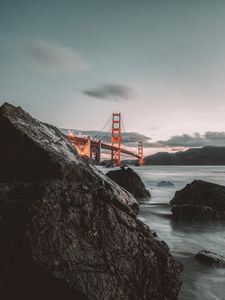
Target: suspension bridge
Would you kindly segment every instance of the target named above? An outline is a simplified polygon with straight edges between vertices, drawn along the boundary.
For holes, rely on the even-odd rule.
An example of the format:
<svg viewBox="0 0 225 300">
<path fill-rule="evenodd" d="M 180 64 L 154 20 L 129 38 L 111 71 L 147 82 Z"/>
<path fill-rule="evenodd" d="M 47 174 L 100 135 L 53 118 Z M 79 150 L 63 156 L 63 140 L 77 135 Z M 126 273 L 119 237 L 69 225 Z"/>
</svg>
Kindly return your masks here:
<svg viewBox="0 0 225 300">
<path fill-rule="evenodd" d="M 96 164 L 100 164 L 101 160 L 101 155 L 102 149 L 109 150 L 111 151 L 111 166 L 119 166 L 121 163 L 121 154 L 125 154 L 136 158 L 140 166 L 144 164 L 143 145 L 141 141 L 137 142 L 137 152 L 135 152 L 131 149 L 128 148 L 122 144 L 122 127 L 123 125 L 124 135 L 127 137 L 124 126 L 121 117 L 121 113 L 113 113 L 111 118 L 110 118 L 99 132 L 92 138 L 89 136 L 74 135 L 72 131 L 68 130 L 67 138 L 73 145 L 76 149 L 79 155 L 88 157 L 95 161 Z M 97 138 L 103 130 L 108 123 L 111 119 L 111 127 L 109 131 L 105 135 L 105 136 L 100 139 Z M 104 142 L 104 137 L 105 139 L 109 133 L 111 136 L 111 143 Z M 127 138 L 127 142 L 129 143 L 129 139 Z"/>
</svg>

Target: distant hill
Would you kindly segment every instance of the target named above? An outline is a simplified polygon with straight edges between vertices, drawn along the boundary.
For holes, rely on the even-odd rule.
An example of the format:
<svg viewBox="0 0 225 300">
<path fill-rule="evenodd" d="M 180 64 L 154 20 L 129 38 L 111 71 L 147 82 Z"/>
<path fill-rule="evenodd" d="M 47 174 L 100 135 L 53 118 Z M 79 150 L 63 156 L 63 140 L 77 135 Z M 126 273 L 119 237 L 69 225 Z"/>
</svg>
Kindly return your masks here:
<svg viewBox="0 0 225 300">
<path fill-rule="evenodd" d="M 192 148 L 182 152 L 171 153 L 165 152 L 160 152 L 152 155 L 146 156 L 144 160 L 146 165 L 225 165 L 225 147 L 207 146 L 200 148 Z"/>
<path fill-rule="evenodd" d="M 127 146 L 133 147 L 137 147 L 137 145 L 138 141 L 147 142 L 148 142 L 150 138 L 146 136 L 136 132 L 129 132 L 125 133 L 121 133 L 121 137 L 122 141 L 123 144 L 127 144 Z M 111 128 L 109 132 L 101 131 L 103 132 L 93 131 L 89 131 L 73 129 L 71 131 L 75 134 L 87 135 L 93 138 L 95 137 L 99 139 L 104 140 L 104 142 L 111 142 Z M 65 134 L 69 133 L 68 132 L 68 129 L 62 128 L 59 129 Z"/>
</svg>

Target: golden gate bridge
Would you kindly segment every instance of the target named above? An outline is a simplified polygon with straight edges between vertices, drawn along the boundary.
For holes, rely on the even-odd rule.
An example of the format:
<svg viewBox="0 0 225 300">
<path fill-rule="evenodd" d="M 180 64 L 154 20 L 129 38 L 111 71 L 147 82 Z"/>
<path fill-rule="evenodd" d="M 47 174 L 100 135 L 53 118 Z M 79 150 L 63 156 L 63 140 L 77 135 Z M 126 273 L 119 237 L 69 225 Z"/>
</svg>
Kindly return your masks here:
<svg viewBox="0 0 225 300">
<path fill-rule="evenodd" d="M 120 166 L 121 162 L 121 154 L 126 154 L 131 156 L 137 158 L 138 162 L 140 166 L 144 164 L 143 145 L 142 141 L 137 142 L 137 152 L 128 149 L 122 145 L 121 132 L 122 134 L 121 128 L 121 124 L 123 124 L 120 113 L 113 113 L 111 118 L 112 124 L 110 129 L 111 135 L 111 143 L 107 143 L 100 139 L 97 139 L 97 137 L 102 131 L 109 120 L 105 124 L 101 131 L 98 132 L 94 138 L 87 136 L 74 135 L 72 131 L 68 130 L 67 138 L 73 145 L 76 149 L 79 155 L 88 157 L 94 160 L 96 164 L 100 164 L 101 160 L 101 149 L 111 150 L 111 166 Z M 125 129 L 123 125 L 124 133 L 125 133 Z M 108 131 L 106 135 L 109 133 Z"/>
</svg>

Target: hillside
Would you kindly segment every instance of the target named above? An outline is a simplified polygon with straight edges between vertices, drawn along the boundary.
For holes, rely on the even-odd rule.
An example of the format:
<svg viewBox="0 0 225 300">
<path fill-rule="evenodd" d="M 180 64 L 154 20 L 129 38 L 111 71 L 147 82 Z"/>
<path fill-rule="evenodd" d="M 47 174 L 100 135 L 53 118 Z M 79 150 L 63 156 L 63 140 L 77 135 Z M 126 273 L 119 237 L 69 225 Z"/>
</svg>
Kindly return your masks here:
<svg viewBox="0 0 225 300">
<path fill-rule="evenodd" d="M 121 137 L 123 141 L 123 144 L 125 144 L 130 147 L 137 147 L 137 141 L 141 141 L 144 143 L 149 141 L 147 140 L 151 139 L 149 137 L 139 133 L 135 132 L 126 132 L 128 133 L 121 132 Z M 106 142 L 110 143 L 111 141 L 111 129 L 107 132 L 108 131 L 103 131 L 99 132 L 94 130 L 83 130 L 71 129 L 72 132 L 76 135 L 77 135 L 80 133 L 85 136 L 90 136 L 91 138 L 95 138 L 103 140 Z M 65 134 L 69 133 L 68 132 L 68 129 L 64 128 L 60 128 L 61 131 Z"/>
<path fill-rule="evenodd" d="M 145 157 L 145 165 L 159 165 L 225 165 L 225 147 L 206 146 L 201 148 L 192 148 L 185 151 L 173 153 L 161 152 L 151 155 Z"/>
</svg>

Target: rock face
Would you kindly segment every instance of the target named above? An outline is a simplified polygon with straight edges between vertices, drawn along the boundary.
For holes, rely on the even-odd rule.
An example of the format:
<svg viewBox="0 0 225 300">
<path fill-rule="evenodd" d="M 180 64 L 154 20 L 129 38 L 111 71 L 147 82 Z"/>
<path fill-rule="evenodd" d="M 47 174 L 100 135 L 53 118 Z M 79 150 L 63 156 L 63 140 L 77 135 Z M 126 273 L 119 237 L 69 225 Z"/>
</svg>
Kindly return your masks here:
<svg viewBox="0 0 225 300">
<path fill-rule="evenodd" d="M 176 192 L 174 197 L 170 203 L 173 207 L 172 208 L 173 218 L 178 221 L 181 220 L 187 220 L 204 221 L 216 219 L 225 219 L 225 186 L 223 186 L 216 184 L 200 180 L 195 180 L 190 184 L 186 185 L 186 187 L 181 190 Z"/>
<path fill-rule="evenodd" d="M 138 204 L 131 195 L 112 182 L 94 167 L 77 156 L 73 148 L 60 131 L 53 127 L 35 120 L 21 109 L 5 103 L 0 109 L 0 136 L 1 140 L 0 155 L 0 281 L 2 299 L 20 299 L 27 300 L 54 299 L 58 300 L 91 299 L 130 299 L 177 299 L 181 283 L 180 275 L 182 267 L 172 257 L 167 246 L 155 237 L 152 231 L 136 218 Z"/>
<path fill-rule="evenodd" d="M 157 186 L 160 187 L 164 187 L 171 188 L 176 186 L 172 183 L 168 181 L 162 181 L 158 183 Z"/>
<path fill-rule="evenodd" d="M 218 267 L 219 268 L 225 268 L 225 257 L 222 256 L 212 252 L 205 250 L 203 250 L 201 251 L 195 255 L 195 257 L 198 261 L 209 265 Z"/>
<path fill-rule="evenodd" d="M 133 195 L 134 197 L 139 198 L 144 198 L 151 197 L 150 193 L 145 187 L 139 175 L 132 169 L 128 167 L 124 166 L 122 166 L 119 170 L 111 171 L 106 174 L 107 176 Z"/>
</svg>

